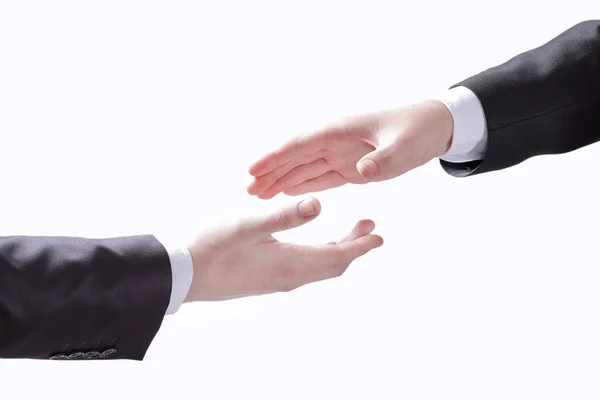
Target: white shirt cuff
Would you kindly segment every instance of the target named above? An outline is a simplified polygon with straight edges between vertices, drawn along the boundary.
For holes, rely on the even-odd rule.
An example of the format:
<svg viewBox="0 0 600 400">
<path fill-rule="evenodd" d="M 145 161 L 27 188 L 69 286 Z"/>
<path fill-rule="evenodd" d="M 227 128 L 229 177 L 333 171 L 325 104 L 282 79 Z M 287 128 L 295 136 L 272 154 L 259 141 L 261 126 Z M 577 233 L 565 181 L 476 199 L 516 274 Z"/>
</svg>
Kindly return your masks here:
<svg viewBox="0 0 600 400">
<path fill-rule="evenodd" d="M 485 116 L 483 108 L 477 96 L 470 90 L 465 87 L 458 86 L 434 97 L 446 105 L 453 117 L 453 132 L 452 141 L 449 149 L 440 159 L 453 163 L 463 163 L 472 161 L 483 160 L 486 152 L 488 139 L 487 129 Z"/>
<path fill-rule="evenodd" d="M 172 288 L 169 305 L 166 312 L 166 315 L 170 315 L 176 313 L 184 302 L 190 288 L 193 277 L 193 263 L 191 255 L 187 247 L 165 245 L 165 243 L 161 241 L 168 253 L 172 272 Z"/>
</svg>

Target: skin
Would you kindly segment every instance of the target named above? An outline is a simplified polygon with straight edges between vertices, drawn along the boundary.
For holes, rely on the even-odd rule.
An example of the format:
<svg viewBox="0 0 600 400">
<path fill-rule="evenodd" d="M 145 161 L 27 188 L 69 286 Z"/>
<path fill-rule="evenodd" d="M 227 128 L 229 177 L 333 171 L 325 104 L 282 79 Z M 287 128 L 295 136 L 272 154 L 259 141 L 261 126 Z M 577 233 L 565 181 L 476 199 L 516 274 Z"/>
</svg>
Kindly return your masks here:
<svg viewBox="0 0 600 400">
<path fill-rule="evenodd" d="M 345 238 L 338 242 L 331 242 L 320 245 L 301 245 L 280 242 L 273 237 L 274 233 L 298 227 L 315 219 L 321 213 L 321 206 L 317 199 L 309 198 L 303 201 L 294 203 L 267 215 L 244 218 L 230 224 L 221 224 L 202 233 L 188 246 L 192 257 L 194 274 L 192 283 L 185 302 L 226 300 L 243 297 L 267 294 L 277 292 L 288 292 L 310 283 L 341 276 L 355 259 L 382 245 L 384 240 L 379 236 L 372 233 L 376 225 L 370 220 L 360 220 Z"/>
<path fill-rule="evenodd" d="M 326 190 L 348 184 L 362 184 L 393 179 L 442 155 L 448 150 L 452 140 L 453 120 L 449 111 L 443 103 L 431 100 L 399 108 L 351 117 L 311 133 L 295 137 L 253 163 L 248 172 L 255 178 L 246 190 L 261 199 L 269 199 L 281 193 L 293 196 Z M 186 302 L 221 300 L 293 290 L 307 284 L 340 276 L 355 259 L 382 245 L 384 239 L 372 233 L 376 225 L 370 220 L 359 221 L 351 232 L 341 241 L 311 246 L 282 243 L 273 237 L 273 233 L 301 226 L 317 217 L 322 209 L 319 202 L 313 197 L 267 215 L 244 218 L 230 224 L 223 224 L 202 233 L 188 246 L 193 260 L 194 276 Z"/>
<path fill-rule="evenodd" d="M 254 178 L 247 189 L 248 193 L 262 199 L 270 199 L 280 193 L 293 196 L 326 190 L 348 184 L 362 184 L 395 178 L 444 154 L 450 146 L 453 127 L 452 115 L 444 104 L 438 101 L 430 100 L 403 107 L 347 118 L 341 122 L 307 134 L 294 137 L 282 146 L 270 152 L 252 164 L 248 171 Z"/>
</svg>

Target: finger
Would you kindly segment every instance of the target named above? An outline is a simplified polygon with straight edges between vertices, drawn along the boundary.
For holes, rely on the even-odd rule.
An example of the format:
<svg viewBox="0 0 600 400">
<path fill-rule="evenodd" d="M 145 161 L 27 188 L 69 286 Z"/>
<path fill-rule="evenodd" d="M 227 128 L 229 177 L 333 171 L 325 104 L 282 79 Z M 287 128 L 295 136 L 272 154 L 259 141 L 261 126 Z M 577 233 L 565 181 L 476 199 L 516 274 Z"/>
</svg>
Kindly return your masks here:
<svg viewBox="0 0 600 400">
<path fill-rule="evenodd" d="M 341 243 L 338 245 L 342 252 L 345 256 L 349 263 L 372 250 L 379 247 L 383 245 L 383 238 L 378 235 L 368 234 L 370 235 L 363 236 L 352 241 Z"/>
<path fill-rule="evenodd" d="M 362 220 L 357 223 L 353 229 L 348 235 L 338 242 L 334 241 L 331 241 L 326 244 L 331 245 L 337 245 L 335 244 L 351 241 L 363 236 L 367 235 L 373 232 L 375 227 L 375 223 L 370 220 Z"/>
<path fill-rule="evenodd" d="M 298 166 L 292 170 L 287 174 L 278 180 L 270 187 L 258 196 L 260 199 L 270 199 L 280 192 L 288 188 L 295 186 L 304 182 L 320 176 L 331 170 L 331 165 L 324 159 L 321 158 L 306 164 Z"/>
<path fill-rule="evenodd" d="M 377 181 L 389 178 L 397 168 L 396 164 L 398 163 L 400 151 L 397 146 L 390 145 L 380 147 L 365 156 L 357 162 L 356 166 L 357 170 L 362 176 L 370 181 Z"/>
<path fill-rule="evenodd" d="M 311 283 L 341 276 L 352 262 L 357 258 L 382 245 L 383 240 L 380 236 L 374 235 L 366 235 L 355 240 L 337 245 L 333 246 L 296 246 L 296 249 L 300 250 L 298 256 L 292 258 L 290 263 L 281 269 L 280 274 L 284 288 L 293 289 Z"/>
<path fill-rule="evenodd" d="M 315 152 L 303 157 L 299 157 L 288 162 L 261 176 L 255 178 L 251 184 L 247 187 L 247 192 L 252 195 L 257 195 L 270 187 L 279 179 L 285 176 L 289 172 L 298 166 L 309 163 L 319 158 L 319 152 Z"/>
<path fill-rule="evenodd" d="M 366 235 L 372 233 L 375 228 L 375 223 L 371 220 L 360 220 L 355 226 L 351 232 L 343 239 L 338 243 L 350 242 Z"/>
<path fill-rule="evenodd" d="M 315 134 L 303 136 L 298 136 L 292 139 L 279 148 L 271 152 L 258 160 L 250 166 L 248 172 L 255 177 L 261 176 L 271 171 L 280 166 L 297 158 L 306 156 L 312 153 L 316 153 L 324 147 L 324 142 L 320 134 L 316 133 Z"/>
<path fill-rule="evenodd" d="M 372 182 L 376 182 L 385 180 L 400 176 L 416 166 L 414 161 L 419 157 L 415 152 L 410 150 L 415 146 L 407 140 L 403 140 L 383 145 L 362 157 L 356 164 L 356 169 L 363 177 Z"/>
<path fill-rule="evenodd" d="M 320 176 L 309 180 L 292 187 L 285 189 L 284 193 L 291 196 L 295 196 L 311 192 L 316 192 L 341 186 L 345 184 L 346 180 L 336 171 L 330 171 Z"/>
<path fill-rule="evenodd" d="M 317 217 L 321 210 L 321 206 L 319 202 L 316 198 L 311 197 L 300 202 L 288 205 L 278 210 L 267 215 L 247 220 L 244 225 L 244 230 L 248 230 L 252 233 L 261 232 L 259 233 L 269 234 L 294 228 L 302 225 L 312 220 Z"/>
</svg>

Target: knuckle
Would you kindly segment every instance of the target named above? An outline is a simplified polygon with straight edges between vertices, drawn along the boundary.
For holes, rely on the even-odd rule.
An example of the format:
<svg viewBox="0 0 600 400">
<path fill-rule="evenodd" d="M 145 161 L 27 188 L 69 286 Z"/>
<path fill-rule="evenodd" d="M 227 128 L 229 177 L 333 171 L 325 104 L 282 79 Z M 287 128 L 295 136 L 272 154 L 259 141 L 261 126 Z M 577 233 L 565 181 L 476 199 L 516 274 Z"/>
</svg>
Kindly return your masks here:
<svg viewBox="0 0 600 400">
<path fill-rule="evenodd" d="M 293 218 L 290 214 L 290 213 L 284 210 L 281 210 L 276 213 L 274 217 L 274 222 L 276 226 L 280 228 L 284 228 L 284 229 L 292 226 L 293 224 Z"/>
</svg>

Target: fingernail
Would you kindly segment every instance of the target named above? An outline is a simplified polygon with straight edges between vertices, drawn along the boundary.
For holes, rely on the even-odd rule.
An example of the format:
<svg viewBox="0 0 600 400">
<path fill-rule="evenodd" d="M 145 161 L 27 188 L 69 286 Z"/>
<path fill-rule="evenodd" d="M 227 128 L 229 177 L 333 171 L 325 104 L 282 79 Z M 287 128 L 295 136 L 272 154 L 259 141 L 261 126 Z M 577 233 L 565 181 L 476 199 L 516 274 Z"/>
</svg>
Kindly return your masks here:
<svg viewBox="0 0 600 400">
<path fill-rule="evenodd" d="M 374 177 L 377 172 L 377 166 L 375 162 L 371 160 L 367 159 L 360 162 L 358 166 L 359 173 L 365 177 L 370 178 Z"/>
<path fill-rule="evenodd" d="M 310 217 L 315 215 L 317 211 L 314 202 L 310 199 L 308 199 L 301 202 L 298 207 L 300 214 L 304 217 Z"/>
</svg>

